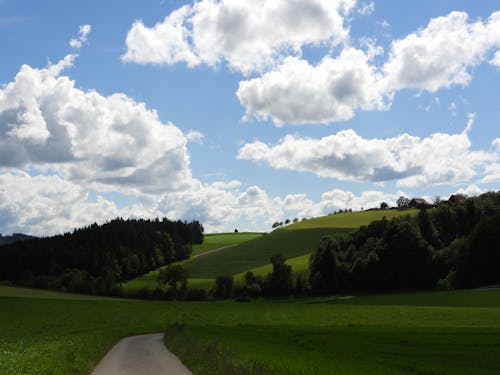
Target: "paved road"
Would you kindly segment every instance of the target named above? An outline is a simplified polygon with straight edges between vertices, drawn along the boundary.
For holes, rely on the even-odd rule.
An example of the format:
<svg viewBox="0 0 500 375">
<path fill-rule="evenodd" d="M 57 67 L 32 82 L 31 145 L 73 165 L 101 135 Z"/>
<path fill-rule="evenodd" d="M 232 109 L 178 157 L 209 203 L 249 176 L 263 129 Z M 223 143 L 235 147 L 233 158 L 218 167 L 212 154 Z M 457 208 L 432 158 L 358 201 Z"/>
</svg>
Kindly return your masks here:
<svg viewBox="0 0 500 375">
<path fill-rule="evenodd" d="M 193 375 L 191 371 L 185 367 L 177 357 L 166 349 L 163 343 L 163 333 L 127 337 L 121 340 L 109 351 L 94 370 L 91 375 L 159 375 L 163 374 L 168 375 Z"/>
</svg>

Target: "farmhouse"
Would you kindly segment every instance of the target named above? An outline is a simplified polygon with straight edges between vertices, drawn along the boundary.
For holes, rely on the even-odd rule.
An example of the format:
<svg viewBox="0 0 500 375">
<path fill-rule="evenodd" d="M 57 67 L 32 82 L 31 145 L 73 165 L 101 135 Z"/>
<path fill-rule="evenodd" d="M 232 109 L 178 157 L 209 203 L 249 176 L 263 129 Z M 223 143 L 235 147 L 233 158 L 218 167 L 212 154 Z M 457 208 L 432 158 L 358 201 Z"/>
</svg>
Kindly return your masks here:
<svg viewBox="0 0 500 375">
<path fill-rule="evenodd" d="M 412 198 L 409 204 L 410 209 L 411 208 L 428 208 L 432 207 L 432 204 L 428 203 L 425 199 L 421 198 Z"/>
</svg>

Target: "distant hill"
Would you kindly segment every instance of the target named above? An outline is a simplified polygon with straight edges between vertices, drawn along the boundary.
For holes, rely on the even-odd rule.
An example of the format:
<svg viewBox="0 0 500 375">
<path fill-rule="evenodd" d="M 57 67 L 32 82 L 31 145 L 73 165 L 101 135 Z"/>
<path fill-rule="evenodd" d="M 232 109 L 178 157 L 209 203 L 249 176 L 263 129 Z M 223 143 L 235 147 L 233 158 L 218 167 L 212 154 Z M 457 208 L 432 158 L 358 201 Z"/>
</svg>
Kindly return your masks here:
<svg viewBox="0 0 500 375">
<path fill-rule="evenodd" d="M 35 239 L 36 237 L 20 233 L 15 233 L 9 236 L 2 236 L 0 233 L 0 246 L 10 244 L 15 242 L 28 240 L 31 239 Z"/>
</svg>

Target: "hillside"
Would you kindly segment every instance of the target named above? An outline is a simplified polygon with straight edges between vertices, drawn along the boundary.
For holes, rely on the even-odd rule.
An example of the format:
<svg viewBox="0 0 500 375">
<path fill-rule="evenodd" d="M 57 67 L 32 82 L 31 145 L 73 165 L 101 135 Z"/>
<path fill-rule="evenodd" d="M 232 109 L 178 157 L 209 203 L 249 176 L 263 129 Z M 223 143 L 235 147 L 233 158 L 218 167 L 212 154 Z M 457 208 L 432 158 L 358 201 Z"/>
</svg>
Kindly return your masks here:
<svg viewBox="0 0 500 375">
<path fill-rule="evenodd" d="M 192 248 L 192 257 L 201 254 L 220 248 L 236 245 L 240 243 L 245 242 L 258 237 L 262 235 L 262 233 L 254 232 L 231 232 L 227 233 L 221 233 L 205 234 L 203 239 L 203 243 L 199 244 L 194 244 Z"/>
<path fill-rule="evenodd" d="M 245 272 L 251 270 L 256 274 L 264 275 L 271 269 L 270 258 L 274 253 L 281 252 L 285 258 L 290 259 L 294 272 L 307 273 L 309 254 L 315 250 L 321 238 L 327 235 L 337 236 L 353 232 L 361 226 L 384 217 L 389 218 L 407 215 L 415 215 L 419 210 L 372 210 L 367 211 L 343 213 L 310 219 L 281 228 L 266 234 L 253 234 L 253 239 L 244 238 L 245 233 L 233 234 L 234 233 L 205 235 L 207 243 L 225 238 L 223 242 L 218 242 L 223 248 L 236 238 L 241 241 L 238 245 L 199 257 L 194 258 L 181 262 L 189 271 L 190 279 L 188 283 L 190 287 L 208 289 L 212 287 L 214 278 L 221 275 L 235 275 L 236 279 L 240 279 Z M 152 290 L 157 287 L 156 277 L 159 272 L 156 270 L 130 281 L 124 285 L 125 290 L 131 291 L 146 287 Z M 197 253 L 197 247 L 207 246 L 204 244 L 193 247 L 193 253 Z"/>
<path fill-rule="evenodd" d="M 390 210 L 369 210 L 357 212 L 346 212 L 329 215 L 305 220 L 283 227 L 282 230 L 297 230 L 323 228 L 358 228 L 363 225 L 367 225 L 373 221 L 382 219 L 384 217 L 389 220 L 395 217 L 399 217 L 409 214 L 414 215 L 419 211 L 415 209 L 401 210 L 392 209 Z"/>
<path fill-rule="evenodd" d="M 270 257 L 276 253 L 282 253 L 285 258 L 292 258 L 311 253 L 318 245 L 320 239 L 324 236 L 329 235 L 336 236 L 352 232 L 361 226 L 384 217 L 388 219 L 400 216 L 417 214 L 418 210 L 372 210 L 337 214 L 307 220 L 277 229 L 268 234 L 240 244 L 232 248 L 204 257 L 189 260 L 183 263 L 193 278 L 211 278 L 227 274 L 231 275 L 243 272 L 253 268 L 263 266 L 270 263 Z"/>
</svg>

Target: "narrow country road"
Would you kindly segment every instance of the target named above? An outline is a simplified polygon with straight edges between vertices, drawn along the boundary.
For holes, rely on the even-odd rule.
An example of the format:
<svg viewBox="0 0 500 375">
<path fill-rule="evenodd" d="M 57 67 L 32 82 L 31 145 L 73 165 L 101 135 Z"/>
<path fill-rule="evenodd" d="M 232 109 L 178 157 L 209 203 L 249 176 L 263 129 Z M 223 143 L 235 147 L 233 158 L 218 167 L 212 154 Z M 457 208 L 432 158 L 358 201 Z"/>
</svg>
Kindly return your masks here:
<svg viewBox="0 0 500 375">
<path fill-rule="evenodd" d="M 177 357 L 166 349 L 163 343 L 163 333 L 158 333 L 127 337 L 121 340 L 110 350 L 93 371 L 90 375 L 193 375 L 191 371 L 185 367 Z"/>
</svg>

